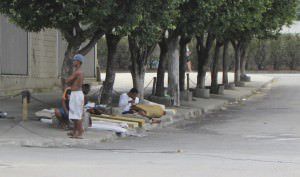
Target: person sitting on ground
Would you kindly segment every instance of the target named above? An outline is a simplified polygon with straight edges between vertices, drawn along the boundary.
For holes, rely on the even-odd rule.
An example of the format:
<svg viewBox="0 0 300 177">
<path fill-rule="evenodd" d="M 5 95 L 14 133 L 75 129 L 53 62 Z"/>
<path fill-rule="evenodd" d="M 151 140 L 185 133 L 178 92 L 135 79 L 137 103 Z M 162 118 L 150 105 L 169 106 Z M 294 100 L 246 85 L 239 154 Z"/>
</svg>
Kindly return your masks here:
<svg viewBox="0 0 300 177">
<path fill-rule="evenodd" d="M 70 122 L 69 119 L 69 103 L 71 91 L 71 87 L 67 87 L 64 92 L 62 98 L 62 107 L 60 108 L 56 108 L 55 111 L 55 115 L 57 119 L 58 119 L 60 123 L 62 128 L 67 130 L 68 129 L 69 129 Z M 87 104 L 88 100 L 86 96 L 89 93 L 90 89 L 90 85 L 88 84 L 84 84 L 82 85 L 82 89 L 84 96 L 84 104 Z M 91 125 L 91 120 L 89 120 L 89 121 Z"/>
<path fill-rule="evenodd" d="M 142 116 L 145 117 L 149 118 L 152 122 L 153 123 L 160 123 L 160 120 L 154 119 L 148 116 L 146 112 L 142 109 L 137 109 L 137 105 L 141 105 L 139 103 L 138 93 L 139 94 L 138 90 L 136 88 L 132 88 L 128 93 L 125 93 L 121 94 L 119 102 L 119 107 L 122 108 L 122 114 L 133 114 L 137 113 Z"/>
<path fill-rule="evenodd" d="M 69 127 L 69 115 L 68 117 L 69 111 L 69 103 L 71 91 L 71 88 L 69 87 L 67 87 L 64 92 L 62 98 L 62 107 L 60 108 L 56 108 L 55 111 L 55 115 L 57 119 L 58 119 L 60 123 L 62 128 L 64 129 L 68 129 Z"/>
<path fill-rule="evenodd" d="M 138 90 L 136 88 L 132 88 L 128 93 L 125 93 L 121 94 L 119 101 L 119 106 L 122 110 L 123 111 L 122 114 L 132 114 L 136 113 L 130 108 L 134 105 L 138 104 L 139 102 L 138 94 Z"/>
</svg>

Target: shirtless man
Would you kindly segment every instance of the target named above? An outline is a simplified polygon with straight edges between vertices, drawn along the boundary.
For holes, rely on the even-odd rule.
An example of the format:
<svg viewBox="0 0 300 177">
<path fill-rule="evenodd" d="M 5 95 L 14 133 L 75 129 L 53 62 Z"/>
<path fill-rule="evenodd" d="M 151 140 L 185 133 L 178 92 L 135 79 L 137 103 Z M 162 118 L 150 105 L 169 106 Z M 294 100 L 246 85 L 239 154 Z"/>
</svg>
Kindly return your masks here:
<svg viewBox="0 0 300 177">
<path fill-rule="evenodd" d="M 74 122 L 74 126 L 73 131 L 68 134 L 71 138 L 74 138 L 81 139 L 84 131 L 83 129 L 82 122 L 83 111 L 84 101 L 84 95 L 82 91 L 82 86 L 84 78 L 83 73 L 81 66 L 85 57 L 80 54 L 78 54 L 73 57 L 73 65 L 74 69 L 75 69 L 73 73 L 70 77 L 66 79 L 66 83 L 71 86 L 71 92 L 69 104 L 69 119 L 73 121 Z"/>
</svg>

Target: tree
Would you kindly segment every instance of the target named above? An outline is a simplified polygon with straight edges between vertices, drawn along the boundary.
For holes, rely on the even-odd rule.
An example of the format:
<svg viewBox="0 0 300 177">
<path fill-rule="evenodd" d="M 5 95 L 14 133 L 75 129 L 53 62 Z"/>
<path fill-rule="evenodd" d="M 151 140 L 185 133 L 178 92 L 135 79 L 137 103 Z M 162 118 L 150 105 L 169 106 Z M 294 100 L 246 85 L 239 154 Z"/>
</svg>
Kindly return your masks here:
<svg viewBox="0 0 300 177">
<path fill-rule="evenodd" d="M 259 70 L 263 70 L 267 68 L 266 67 L 268 60 L 269 51 L 267 41 L 262 40 L 258 40 L 254 42 L 257 43 L 257 48 L 254 55 L 254 60 L 257 66 L 258 71 Z M 280 55 L 271 55 L 272 58 L 274 58 L 274 61 L 278 61 L 277 58 Z M 278 69 L 277 66 L 277 62 L 274 62 L 274 69 Z M 277 48 L 275 47 L 273 45 L 274 49 L 276 48 L 277 51 L 280 51 L 280 48 Z M 281 46 L 279 45 L 278 45 L 279 47 Z M 274 52 L 273 54 L 275 54 Z"/>
<path fill-rule="evenodd" d="M 186 46 L 191 40 L 193 36 L 198 35 L 203 36 L 203 40 L 207 33 L 207 26 L 208 22 L 213 19 L 212 15 L 216 8 L 215 6 L 221 2 L 206 2 L 199 0 L 191 0 L 189 1 L 185 1 L 178 6 L 178 14 L 177 18 L 174 18 L 175 22 L 175 29 L 171 31 L 171 32 L 168 38 L 162 37 L 160 44 L 162 50 L 161 51 L 160 66 L 158 70 L 157 77 L 158 77 L 157 81 L 156 94 L 158 96 L 163 96 L 164 94 L 163 84 L 164 70 L 165 69 L 163 63 L 165 63 L 164 56 L 167 56 L 163 53 L 171 53 L 176 52 L 168 50 L 168 46 L 172 46 L 172 41 L 175 42 L 179 35 L 180 36 L 179 47 L 179 86 L 181 91 L 183 91 L 184 87 L 186 60 L 185 56 L 186 54 Z M 214 38 L 209 37 L 209 44 L 213 42 Z M 174 85 L 169 86 L 169 88 L 177 87 L 175 82 Z M 202 67 L 204 63 L 200 62 L 200 66 Z M 204 52 L 209 53 L 210 49 Z M 203 56 L 201 54 L 201 62 Z M 208 59 L 208 54 L 207 56 L 204 57 Z M 201 51 L 203 54 L 203 47 Z M 174 81 L 177 79 L 173 79 Z M 175 65 L 172 66 L 176 67 Z"/>
<path fill-rule="evenodd" d="M 159 44 L 160 50 L 159 63 L 157 71 L 157 82 L 155 90 L 155 95 L 161 97 L 165 96 L 164 80 L 165 76 L 166 66 L 167 62 L 167 58 L 168 46 L 167 42 L 166 35 L 165 36 L 166 31 L 163 31 L 162 34 L 162 36 L 158 44 Z"/>
<path fill-rule="evenodd" d="M 187 48 L 187 44 L 191 41 L 192 37 L 183 33 L 180 38 L 179 45 L 180 45 L 179 64 L 179 83 L 180 91 L 184 91 L 185 89 L 185 77 L 186 65 L 187 61 L 186 58 Z"/>
<path fill-rule="evenodd" d="M 121 37 L 117 35 L 115 35 L 111 33 L 108 33 L 104 36 L 106 36 L 107 50 L 108 50 L 107 54 L 107 58 L 106 75 L 102 90 L 100 103 L 103 104 L 108 104 L 112 102 L 113 88 L 114 83 L 115 79 L 115 74 L 116 56 L 117 48 L 118 44 L 121 39 Z"/>
<path fill-rule="evenodd" d="M 299 35 L 287 35 L 287 42 L 285 48 L 286 55 L 287 59 L 287 63 L 290 70 L 296 70 L 300 63 L 300 39 Z"/>
<path fill-rule="evenodd" d="M 208 65 L 210 53 L 211 50 L 214 42 L 216 38 L 216 36 L 213 30 L 214 30 L 214 26 L 212 22 L 213 21 L 217 18 L 218 18 L 217 14 L 219 9 L 223 3 L 223 1 L 208 1 L 204 2 L 199 0 L 197 1 L 193 1 L 191 5 L 191 7 L 195 8 L 190 15 L 188 19 L 192 25 L 197 42 L 196 49 L 198 57 L 198 69 L 197 84 L 197 88 L 201 89 L 205 88 L 205 80 L 206 72 L 208 69 Z"/>
<path fill-rule="evenodd" d="M 137 1 L 131 1 L 126 3 L 126 1 L 114 7 L 114 8 L 111 12 L 110 16 L 109 21 L 105 21 L 106 23 L 106 29 L 105 33 L 107 48 L 108 49 L 107 54 L 107 58 L 106 75 L 102 91 L 100 103 L 103 104 L 109 104 L 112 102 L 113 88 L 114 83 L 115 79 L 115 70 L 117 59 L 117 52 L 118 44 L 123 36 L 127 35 L 130 31 L 131 27 L 135 25 L 138 21 L 136 19 L 135 6 Z M 98 18 L 101 19 L 101 17 Z"/>
<path fill-rule="evenodd" d="M 165 0 L 163 1 L 159 0 L 155 0 L 150 2 L 145 0 L 146 1 L 138 1 L 135 7 L 137 16 L 136 16 L 139 20 L 138 24 L 132 27 L 133 28 L 130 32 L 128 39 L 132 65 L 131 66 L 131 72 L 133 80 L 133 86 L 137 88 L 140 93 L 142 99 L 144 95 L 144 79 L 148 57 L 150 56 L 160 39 L 165 29 L 172 29 L 173 25 L 173 16 L 176 15 L 176 8 L 181 1 L 179 0 Z"/>
<path fill-rule="evenodd" d="M 181 90 L 184 90 L 184 78 L 185 60 L 183 60 L 185 53 L 185 47 L 192 37 L 196 36 L 197 41 L 197 45 L 196 49 L 198 56 L 198 67 L 197 88 L 205 88 L 205 76 L 209 57 L 209 53 L 211 49 L 215 37 L 211 31 L 210 25 L 210 21 L 211 21 L 216 17 L 215 14 L 222 1 L 210 1 L 194 0 L 190 0 L 182 4 L 181 9 L 181 17 L 178 24 L 181 37 L 180 47 L 181 45 L 180 54 L 181 58 L 180 73 L 180 86 Z"/>
<path fill-rule="evenodd" d="M 263 18 L 263 15 L 267 10 L 270 6 L 270 2 L 271 1 L 267 0 L 231 1 L 227 0 L 227 11 L 232 14 L 228 16 L 226 20 L 230 26 L 227 34 L 228 34 L 232 44 L 235 51 L 235 72 L 234 81 L 236 85 L 239 85 L 241 72 L 241 58 L 243 51 L 246 47 L 248 43 L 252 38 L 255 33 L 257 33 L 257 29 Z"/>
<path fill-rule="evenodd" d="M 296 9 L 297 15 L 297 19 L 300 20 L 300 0 L 297 0 L 297 11 Z"/>
<path fill-rule="evenodd" d="M 259 39 L 265 39 L 276 38 L 284 25 L 290 25 L 295 18 L 296 13 L 297 1 L 298 0 L 270 0 L 270 1 L 266 6 L 267 8 L 262 12 L 262 16 L 261 20 L 257 21 L 259 23 L 253 23 L 256 25 L 252 27 L 252 29 L 251 33 L 247 32 L 248 39 L 244 40 L 243 46 L 241 48 L 241 65 L 240 63 L 241 71 L 241 75 L 244 76 L 246 75 L 246 68 L 245 70 L 247 60 L 246 59 L 244 54 L 246 53 L 247 47 L 250 41 L 253 37 L 257 37 Z M 278 68 L 277 64 L 280 62 L 275 62 L 274 64 L 274 68 Z"/>
<path fill-rule="evenodd" d="M 62 85 L 65 86 L 65 80 L 72 72 L 72 58 L 76 53 L 87 54 L 108 29 L 106 28 L 108 23 L 119 23 L 119 21 L 111 21 L 113 11 L 123 9 L 122 6 L 130 2 L 128 1 L 112 0 L 100 1 L 90 0 L 92 1 L 78 0 L 64 0 L 36 1 L 32 0 L 24 1 L 16 1 L 4 0 L 0 2 L 0 13 L 4 14 L 10 18 L 12 22 L 24 29 L 31 32 L 38 32 L 47 28 L 59 30 L 62 34 L 68 44 L 65 54 L 62 69 Z M 84 46 L 82 44 L 86 42 L 88 43 Z"/>
</svg>

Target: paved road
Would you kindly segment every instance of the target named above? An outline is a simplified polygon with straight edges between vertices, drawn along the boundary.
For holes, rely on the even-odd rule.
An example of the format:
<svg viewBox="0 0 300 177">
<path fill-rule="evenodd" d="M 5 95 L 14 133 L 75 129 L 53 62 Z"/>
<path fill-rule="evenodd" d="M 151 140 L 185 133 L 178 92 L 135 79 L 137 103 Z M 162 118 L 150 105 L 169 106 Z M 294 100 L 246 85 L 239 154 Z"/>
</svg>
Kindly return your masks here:
<svg viewBox="0 0 300 177">
<path fill-rule="evenodd" d="M 259 94 L 238 105 L 230 106 L 226 110 L 205 116 L 202 121 L 192 120 L 161 130 L 149 133 L 147 137 L 139 138 L 128 138 L 112 142 L 107 142 L 95 147 L 85 147 L 70 149 L 62 149 L 18 148 L 4 147 L 0 148 L 0 177 L 20 176 L 41 177 L 72 177 L 87 176 L 142 177 L 146 176 L 177 177 L 197 177 L 201 176 L 212 177 L 300 177 L 300 92 L 300 75 L 276 75 L 279 79 L 267 93 Z"/>
</svg>

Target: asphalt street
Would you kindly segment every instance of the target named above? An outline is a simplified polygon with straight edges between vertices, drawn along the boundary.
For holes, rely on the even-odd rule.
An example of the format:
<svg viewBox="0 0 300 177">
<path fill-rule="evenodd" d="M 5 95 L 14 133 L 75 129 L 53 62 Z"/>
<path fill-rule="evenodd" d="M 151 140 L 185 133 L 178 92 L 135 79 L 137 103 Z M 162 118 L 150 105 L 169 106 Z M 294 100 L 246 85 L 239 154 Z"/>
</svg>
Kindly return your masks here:
<svg viewBox="0 0 300 177">
<path fill-rule="evenodd" d="M 97 176 L 116 177 L 151 177 L 155 176 L 168 177 L 255 177 L 300 177 L 300 171 L 300 74 L 283 74 L 274 76 L 277 80 L 270 89 L 266 89 L 242 102 L 237 104 L 229 105 L 226 109 L 206 115 L 201 118 L 179 123 L 170 127 L 149 132 L 144 138 L 129 137 L 110 142 L 105 142 L 96 146 L 88 146 L 69 149 L 17 147 L 0 147 L 0 177 L 57 177 Z"/>
</svg>

